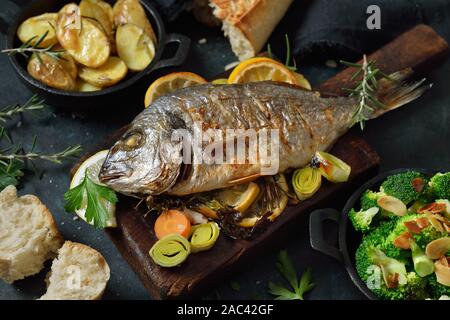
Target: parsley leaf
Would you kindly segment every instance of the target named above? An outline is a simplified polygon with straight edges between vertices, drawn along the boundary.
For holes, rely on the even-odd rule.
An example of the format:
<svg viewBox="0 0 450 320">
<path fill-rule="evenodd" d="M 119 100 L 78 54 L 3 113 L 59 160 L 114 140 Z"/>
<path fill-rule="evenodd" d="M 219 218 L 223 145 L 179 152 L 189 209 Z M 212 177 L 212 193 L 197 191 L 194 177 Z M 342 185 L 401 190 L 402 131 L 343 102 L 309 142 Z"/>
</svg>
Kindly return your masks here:
<svg viewBox="0 0 450 320">
<path fill-rule="evenodd" d="M 7 187 L 7 186 L 12 185 L 17 186 L 19 180 L 23 175 L 23 164 L 19 161 L 12 160 L 8 162 L 6 162 L 0 161 L 0 191 Z"/>
<path fill-rule="evenodd" d="M 116 203 L 118 200 L 114 191 L 104 186 L 94 183 L 89 177 L 87 173 L 86 173 L 85 177 L 81 184 L 76 187 L 71 189 L 65 193 L 64 197 L 66 201 L 65 210 L 68 212 L 73 212 L 83 207 L 81 206 L 86 206 L 86 211 L 85 215 L 87 223 L 93 223 L 94 226 L 98 228 L 106 228 L 109 214 L 105 206 L 105 202 Z"/>
<path fill-rule="evenodd" d="M 298 277 L 294 267 L 293 263 L 288 254 L 286 250 L 282 250 L 278 255 L 278 261 L 276 264 L 277 268 L 280 273 L 289 283 L 293 291 L 287 288 L 275 283 L 269 282 L 269 294 L 276 296 L 275 300 L 304 300 L 304 294 L 308 292 L 313 289 L 315 285 L 312 281 L 312 271 L 308 268 L 304 274 L 301 277 L 300 281 L 298 281 Z"/>
</svg>

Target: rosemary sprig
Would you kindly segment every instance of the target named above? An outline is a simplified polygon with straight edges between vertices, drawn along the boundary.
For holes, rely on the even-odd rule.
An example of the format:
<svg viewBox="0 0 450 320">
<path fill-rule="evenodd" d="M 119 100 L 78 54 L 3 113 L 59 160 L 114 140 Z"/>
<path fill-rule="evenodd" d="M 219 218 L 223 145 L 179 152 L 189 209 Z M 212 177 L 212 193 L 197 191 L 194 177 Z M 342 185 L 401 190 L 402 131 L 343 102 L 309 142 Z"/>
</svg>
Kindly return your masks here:
<svg viewBox="0 0 450 320">
<path fill-rule="evenodd" d="M 33 141 L 32 147 L 29 152 L 25 152 L 21 146 L 17 146 L 13 148 L 13 151 L 8 154 L 8 150 L 12 150 L 11 149 L 7 149 L 0 151 L 0 161 L 14 161 L 14 160 L 22 162 L 26 160 L 31 161 L 39 160 L 43 160 L 51 162 L 57 164 L 61 164 L 62 160 L 73 157 L 79 154 L 81 150 L 81 145 L 72 146 L 68 147 L 62 151 L 55 153 L 51 154 L 39 153 L 35 151 L 36 143 L 36 136 Z"/>
<path fill-rule="evenodd" d="M 378 99 L 376 95 L 378 88 L 378 84 L 379 78 L 383 78 L 390 79 L 390 77 L 379 70 L 375 65 L 375 61 L 368 61 L 366 55 L 364 55 L 362 64 L 351 63 L 346 61 L 341 61 L 341 63 L 349 67 L 357 68 L 357 70 L 350 80 L 357 81 L 357 86 L 353 89 L 343 88 L 343 90 L 349 92 L 349 96 L 358 98 L 358 109 L 353 113 L 351 127 L 359 122 L 361 130 L 363 130 L 365 125 L 365 121 L 369 120 L 369 116 L 374 110 L 385 107 Z"/>
<path fill-rule="evenodd" d="M 38 58 L 39 58 L 41 54 L 45 54 L 57 60 L 64 59 L 62 56 L 65 52 L 65 50 L 56 50 L 54 45 L 49 46 L 45 48 L 39 48 L 39 46 L 44 40 L 48 36 L 49 31 L 47 30 L 44 34 L 39 37 L 37 36 L 33 37 L 29 39 L 18 48 L 9 49 L 5 49 L 0 52 L 10 55 L 14 55 L 19 54 L 25 57 L 25 58 L 29 58 L 33 53 L 37 54 Z"/>
<path fill-rule="evenodd" d="M 0 110 L 0 122 L 4 123 L 15 115 L 24 113 L 30 111 L 34 111 L 41 110 L 45 108 L 44 100 L 39 99 L 37 95 L 33 95 L 25 104 L 21 105 L 19 104 L 8 106 Z M 5 134 L 5 131 L 0 128 L 0 132 L 1 133 Z M 0 140 L 3 135 L 0 134 Z"/>
<path fill-rule="evenodd" d="M 292 57 L 291 48 L 289 37 L 286 33 L 285 35 L 286 50 L 285 61 L 285 66 L 292 71 L 297 71 L 297 67 L 295 59 Z M 274 59 L 275 57 L 272 51 L 272 49 L 270 43 L 267 46 L 268 57 Z"/>
</svg>

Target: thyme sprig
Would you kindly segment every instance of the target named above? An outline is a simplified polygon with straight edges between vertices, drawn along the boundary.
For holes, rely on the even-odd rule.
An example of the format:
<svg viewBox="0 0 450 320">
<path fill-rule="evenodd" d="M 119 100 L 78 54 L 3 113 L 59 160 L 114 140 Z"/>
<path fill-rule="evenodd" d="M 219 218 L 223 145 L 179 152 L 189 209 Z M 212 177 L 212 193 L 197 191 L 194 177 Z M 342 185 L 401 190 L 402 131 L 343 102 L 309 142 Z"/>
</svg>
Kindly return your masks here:
<svg viewBox="0 0 450 320">
<path fill-rule="evenodd" d="M 42 43 L 49 33 L 48 29 L 44 34 L 39 37 L 37 36 L 33 37 L 29 39 L 18 48 L 5 49 L 0 52 L 10 55 L 14 55 L 19 54 L 25 57 L 25 58 L 29 58 L 34 52 L 40 60 L 40 54 L 45 54 L 57 60 L 64 59 L 62 56 L 65 52 L 65 50 L 59 49 L 61 50 L 55 49 L 55 45 L 51 45 L 45 48 L 39 48 L 40 44 Z"/>
<path fill-rule="evenodd" d="M 391 78 L 377 68 L 374 61 L 368 61 L 366 55 L 363 55 L 363 64 L 358 64 L 345 61 L 341 61 L 341 64 L 358 69 L 351 78 L 352 81 L 357 81 L 357 85 L 354 89 L 344 88 L 342 90 L 349 92 L 349 97 L 356 97 L 358 100 L 358 109 L 353 113 L 351 127 L 359 122 L 361 130 L 363 130 L 365 125 L 365 121 L 369 120 L 369 115 L 377 109 L 386 107 L 377 98 L 378 83 L 380 78 L 390 79 Z"/>
<path fill-rule="evenodd" d="M 0 122 L 3 123 L 10 119 L 15 115 L 25 113 L 25 112 L 41 110 L 45 108 L 44 100 L 40 99 L 39 99 L 37 95 L 33 95 L 24 105 L 18 104 L 17 104 L 5 107 L 4 108 L 0 110 Z M 1 137 L 3 135 L 0 135 L 0 139 Z"/>
</svg>

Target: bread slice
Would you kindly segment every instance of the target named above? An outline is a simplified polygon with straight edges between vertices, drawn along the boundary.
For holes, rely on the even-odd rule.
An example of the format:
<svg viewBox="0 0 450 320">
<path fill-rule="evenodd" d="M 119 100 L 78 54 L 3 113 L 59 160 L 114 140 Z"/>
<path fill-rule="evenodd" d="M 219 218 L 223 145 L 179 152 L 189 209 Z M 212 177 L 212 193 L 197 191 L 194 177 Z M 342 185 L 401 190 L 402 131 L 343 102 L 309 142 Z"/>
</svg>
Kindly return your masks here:
<svg viewBox="0 0 450 320">
<path fill-rule="evenodd" d="M 47 291 L 39 300 L 96 300 L 101 298 L 105 289 L 110 276 L 110 269 L 105 259 L 99 252 L 94 249 L 82 244 L 69 241 L 66 241 L 58 252 L 58 256 L 53 262 L 48 278 L 48 286 Z"/>
<path fill-rule="evenodd" d="M 213 14 L 222 21 L 222 28 L 226 36 L 229 38 L 233 51 L 241 61 L 253 57 L 260 52 L 275 28 L 287 11 L 293 0 L 210 0 L 210 3 L 213 8 Z"/>
<path fill-rule="evenodd" d="M 31 195 L 27 195 L 17 198 L 17 189 L 13 186 L 7 186 L 0 194 L 0 278 L 9 283 L 19 280 L 31 275 L 38 273 L 42 270 L 45 261 L 55 257 L 58 250 L 61 247 L 63 240 L 57 228 L 54 220 L 51 214 L 44 204 L 35 196 Z"/>
</svg>

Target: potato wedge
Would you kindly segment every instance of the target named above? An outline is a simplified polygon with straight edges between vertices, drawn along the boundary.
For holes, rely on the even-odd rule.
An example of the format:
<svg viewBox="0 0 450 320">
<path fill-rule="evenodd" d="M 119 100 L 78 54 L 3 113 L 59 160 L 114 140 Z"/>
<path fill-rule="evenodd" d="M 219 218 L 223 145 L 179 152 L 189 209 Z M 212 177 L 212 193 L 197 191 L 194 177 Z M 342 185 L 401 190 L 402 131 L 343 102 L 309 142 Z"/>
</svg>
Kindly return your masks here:
<svg viewBox="0 0 450 320">
<path fill-rule="evenodd" d="M 102 88 L 100 87 L 94 86 L 90 84 L 79 78 L 76 83 L 76 91 L 81 92 L 93 92 L 102 90 Z"/>
<path fill-rule="evenodd" d="M 85 17 L 90 18 L 96 21 L 100 24 L 103 29 L 102 31 L 109 37 L 111 37 L 113 33 L 113 25 L 111 21 L 107 11 L 105 11 L 99 4 L 98 6 L 98 1 L 94 0 L 82 0 L 79 5 L 81 17 Z"/>
<path fill-rule="evenodd" d="M 140 28 L 133 24 L 120 25 L 116 32 L 116 43 L 118 55 L 126 64 L 131 71 L 143 71 L 151 62 L 155 55 L 155 47 L 153 42 L 147 34 Z"/>
<path fill-rule="evenodd" d="M 66 69 L 62 65 L 59 60 L 52 57 L 47 54 L 34 54 L 29 61 L 27 69 L 30 75 L 37 80 L 45 84 L 50 87 L 58 89 L 71 91 L 75 90 L 75 81 Z"/>
<path fill-rule="evenodd" d="M 114 18 L 114 22 L 116 29 L 120 26 L 126 24 L 131 23 L 136 25 L 144 30 L 146 34 L 150 37 L 153 43 L 157 43 L 157 39 L 155 33 L 146 13 L 139 0 L 118 0 L 113 8 Z"/>
<path fill-rule="evenodd" d="M 110 57 L 105 64 L 98 68 L 93 68 L 83 67 L 80 69 L 79 76 L 81 79 L 90 84 L 97 87 L 108 87 L 113 85 L 117 83 L 123 79 L 127 75 L 128 69 L 125 63 L 120 58 L 116 57 Z"/>
<path fill-rule="evenodd" d="M 42 36 L 47 32 L 48 32 L 47 36 L 44 39 L 38 46 L 40 48 L 46 48 L 53 45 L 56 45 L 58 42 L 55 31 L 56 20 L 57 18 L 57 13 L 46 13 L 44 14 L 30 18 L 23 22 L 19 27 L 17 31 L 17 35 L 20 40 L 24 43 L 33 38 L 36 39 L 30 44 L 33 44 Z"/>
<path fill-rule="evenodd" d="M 110 54 L 110 44 L 106 35 L 101 29 L 96 22 L 89 19 L 81 17 L 79 7 L 73 4 L 69 4 L 62 9 L 58 15 L 56 26 L 58 40 L 62 47 L 79 63 L 86 66 L 94 68 L 101 66 L 106 62 Z"/>
</svg>

